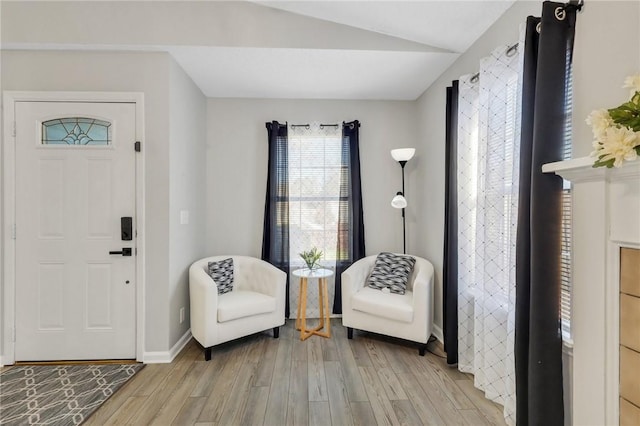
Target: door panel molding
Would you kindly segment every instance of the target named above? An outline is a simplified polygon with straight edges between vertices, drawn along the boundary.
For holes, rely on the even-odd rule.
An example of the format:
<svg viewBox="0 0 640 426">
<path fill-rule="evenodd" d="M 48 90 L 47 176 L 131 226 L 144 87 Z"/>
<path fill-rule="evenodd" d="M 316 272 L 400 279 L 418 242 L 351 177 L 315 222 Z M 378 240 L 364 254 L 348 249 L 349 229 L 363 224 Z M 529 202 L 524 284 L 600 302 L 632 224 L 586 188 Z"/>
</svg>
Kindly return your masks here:
<svg viewBox="0 0 640 426">
<path fill-rule="evenodd" d="M 139 92 L 49 92 L 27 91 L 4 91 L 3 96 L 3 141 L 1 154 L 2 174 L 2 190 L 3 207 L 1 224 L 2 260 L 2 274 L 4 286 L 0 291 L 2 308 L 2 350 L 0 354 L 0 366 L 15 364 L 15 325 L 16 307 L 15 290 L 16 264 L 15 229 L 16 191 L 15 187 L 16 177 L 16 141 L 15 130 L 16 112 L 15 107 L 17 102 L 85 102 L 108 103 L 135 103 L 135 141 L 131 141 L 131 149 L 134 149 L 133 142 L 138 141 L 144 143 L 144 94 Z M 136 360 L 143 361 L 145 334 L 145 223 L 145 208 L 144 204 L 145 180 L 144 175 L 145 164 L 144 151 L 135 153 L 135 227 L 137 231 L 136 281 Z"/>
</svg>

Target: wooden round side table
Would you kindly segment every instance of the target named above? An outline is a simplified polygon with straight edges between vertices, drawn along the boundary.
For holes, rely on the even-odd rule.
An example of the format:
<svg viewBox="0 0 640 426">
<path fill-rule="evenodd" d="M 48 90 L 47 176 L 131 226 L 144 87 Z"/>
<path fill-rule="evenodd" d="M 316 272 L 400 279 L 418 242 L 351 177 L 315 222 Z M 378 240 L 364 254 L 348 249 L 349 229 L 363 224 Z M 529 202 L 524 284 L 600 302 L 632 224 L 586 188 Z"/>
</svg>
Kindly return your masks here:
<svg viewBox="0 0 640 426">
<path fill-rule="evenodd" d="M 312 335 L 316 335 L 327 338 L 331 338 L 330 327 L 330 313 L 328 303 L 327 278 L 333 276 L 333 271 L 326 269 L 317 269 L 311 270 L 307 268 L 292 271 L 293 275 L 300 278 L 300 290 L 298 299 L 296 325 L 296 329 L 300 331 L 300 339 L 305 340 Z M 316 328 L 310 329 L 306 328 L 307 283 L 309 279 L 318 279 L 320 322 Z M 324 328 L 326 323 L 326 332 L 321 332 Z"/>
</svg>

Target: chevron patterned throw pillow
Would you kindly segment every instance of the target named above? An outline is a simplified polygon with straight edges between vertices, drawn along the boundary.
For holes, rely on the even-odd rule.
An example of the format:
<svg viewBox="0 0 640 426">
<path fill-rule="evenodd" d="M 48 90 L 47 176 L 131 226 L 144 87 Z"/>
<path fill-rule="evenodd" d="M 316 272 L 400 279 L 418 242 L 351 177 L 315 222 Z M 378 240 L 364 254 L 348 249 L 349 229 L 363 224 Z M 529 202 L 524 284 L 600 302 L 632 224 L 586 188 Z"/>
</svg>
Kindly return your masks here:
<svg viewBox="0 0 640 426">
<path fill-rule="evenodd" d="M 397 255 L 393 253 L 383 252 L 377 256 L 374 267 L 367 281 L 367 285 L 372 288 L 381 290 L 388 287 L 391 293 L 398 294 L 405 294 L 408 280 L 415 264 L 415 258 L 403 255 Z"/>
<path fill-rule="evenodd" d="M 216 284 L 218 288 L 218 294 L 223 294 L 232 291 L 234 278 L 233 271 L 233 258 L 229 258 L 220 261 L 208 263 L 208 272 L 209 274 Z"/>
</svg>

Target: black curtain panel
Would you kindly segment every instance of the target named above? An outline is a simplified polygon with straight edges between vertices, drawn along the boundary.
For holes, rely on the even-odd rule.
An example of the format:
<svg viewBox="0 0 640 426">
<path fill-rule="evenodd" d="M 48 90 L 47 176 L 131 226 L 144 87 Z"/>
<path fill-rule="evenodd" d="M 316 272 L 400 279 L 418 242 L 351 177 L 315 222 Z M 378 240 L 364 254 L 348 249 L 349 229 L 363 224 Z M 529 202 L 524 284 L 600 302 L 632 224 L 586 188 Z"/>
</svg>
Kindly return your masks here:
<svg viewBox="0 0 640 426">
<path fill-rule="evenodd" d="M 443 280 L 443 324 L 444 347 L 447 357 L 447 364 L 454 365 L 458 363 L 458 235 L 457 182 L 457 143 L 458 111 L 458 80 L 452 82 L 452 86 L 446 88 L 446 132 L 445 141 L 446 145 L 445 172 L 445 214 Z"/>
<path fill-rule="evenodd" d="M 287 273 L 285 312 L 285 317 L 288 318 L 290 313 L 289 288 L 289 211 L 288 202 L 289 198 L 288 181 L 288 158 L 287 125 L 274 121 L 265 123 L 268 133 L 268 172 L 263 231 L 262 254 L 262 259 L 268 262 Z"/>
<path fill-rule="evenodd" d="M 517 425 L 564 425 L 563 397 L 562 348 L 560 312 L 561 280 L 560 260 L 561 254 L 561 213 L 562 179 L 555 175 L 541 173 L 542 164 L 562 160 L 567 103 L 576 15 L 576 5 L 551 2 L 543 2 L 542 18 L 529 17 L 527 21 L 524 62 L 518 222 L 516 257 L 515 365 L 516 371 Z"/>
<path fill-rule="evenodd" d="M 342 153 L 339 210 L 337 253 L 333 314 L 342 314 L 341 284 L 341 274 L 354 262 L 365 256 L 365 245 L 363 211 L 359 151 L 359 130 L 360 124 L 358 120 L 351 122 L 343 122 Z"/>
</svg>

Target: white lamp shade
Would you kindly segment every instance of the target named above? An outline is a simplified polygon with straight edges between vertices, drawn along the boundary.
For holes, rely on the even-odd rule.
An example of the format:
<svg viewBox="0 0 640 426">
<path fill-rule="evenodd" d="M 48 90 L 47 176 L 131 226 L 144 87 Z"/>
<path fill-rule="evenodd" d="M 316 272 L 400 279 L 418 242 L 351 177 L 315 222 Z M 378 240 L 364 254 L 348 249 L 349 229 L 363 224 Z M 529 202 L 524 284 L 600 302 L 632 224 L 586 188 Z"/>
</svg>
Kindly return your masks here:
<svg viewBox="0 0 640 426">
<path fill-rule="evenodd" d="M 391 202 L 392 207 L 399 209 L 408 207 L 407 206 L 407 202 L 405 198 L 402 194 L 403 193 L 399 193 L 395 196 L 394 196 Z"/>
<path fill-rule="evenodd" d="M 415 153 L 415 148 L 403 148 L 399 149 L 395 149 L 391 150 L 391 155 L 395 161 L 407 161 L 411 159 L 414 155 Z"/>
</svg>

